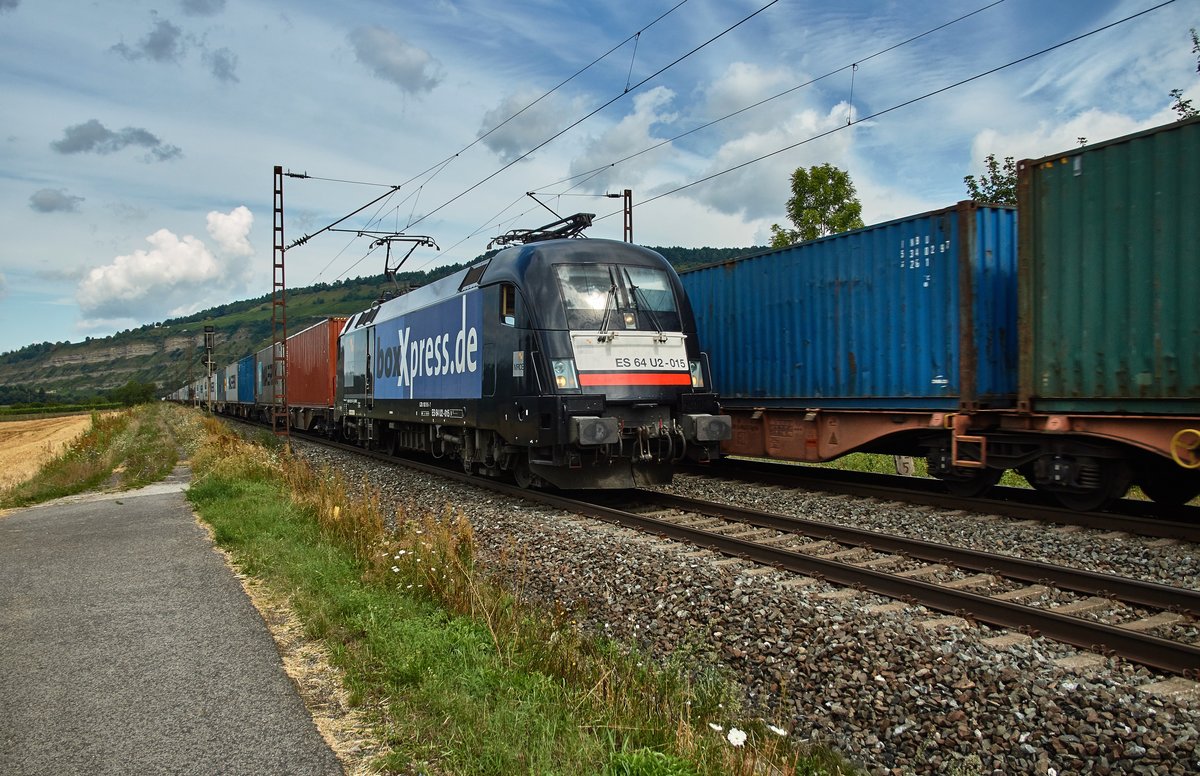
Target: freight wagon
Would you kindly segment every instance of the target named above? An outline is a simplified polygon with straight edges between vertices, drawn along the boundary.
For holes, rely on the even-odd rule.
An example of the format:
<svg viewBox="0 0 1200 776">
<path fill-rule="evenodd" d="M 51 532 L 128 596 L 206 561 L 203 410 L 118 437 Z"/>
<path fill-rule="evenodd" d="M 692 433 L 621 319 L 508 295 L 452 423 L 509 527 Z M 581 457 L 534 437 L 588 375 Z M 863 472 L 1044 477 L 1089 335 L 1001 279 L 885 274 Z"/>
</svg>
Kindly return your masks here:
<svg viewBox="0 0 1200 776">
<path fill-rule="evenodd" d="M 947 426 L 958 411 L 1013 406 L 1016 390 L 1017 340 L 1015 326 L 1017 295 L 1015 209 L 964 202 L 956 206 L 681 273 L 680 278 L 696 312 L 698 337 L 710 356 L 714 386 L 733 421 L 733 438 L 722 445 L 726 454 L 815 462 L 831 460 L 855 450 L 915 454 L 946 462 L 956 454 Z M 952 486 L 968 492 L 987 485 L 971 467 L 939 467 Z"/>
<path fill-rule="evenodd" d="M 338 338 L 346 322 L 346 317 L 327 317 L 287 339 L 286 364 L 287 394 L 291 425 L 303 431 L 332 431 L 337 369 Z"/>
<path fill-rule="evenodd" d="M 1200 118 L 1018 164 L 1018 221 L 1012 210 L 971 203 L 683 273 L 680 278 L 694 305 L 700 339 L 711 355 L 714 384 L 735 427 L 724 453 L 818 463 L 855 451 L 925 456 L 931 472 L 960 494 L 982 493 L 1010 468 L 1073 509 L 1093 509 L 1123 494 L 1133 481 L 1158 502 L 1181 503 L 1200 493 L 1200 307 L 1193 298 L 1200 285 Z"/>
<path fill-rule="evenodd" d="M 1018 164 L 1021 353 L 1018 415 L 1003 418 L 982 453 L 1016 465 L 1036 487 L 1053 490 L 1068 502 L 1083 506 L 1123 494 L 1131 479 L 1156 501 L 1181 502 L 1200 494 L 1200 306 L 1196 299 L 1200 278 L 1200 119 L 1193 119 Z M 1029 461 L 1030 432 L 1036 432 L 1037 456 Z"/>
</svg>

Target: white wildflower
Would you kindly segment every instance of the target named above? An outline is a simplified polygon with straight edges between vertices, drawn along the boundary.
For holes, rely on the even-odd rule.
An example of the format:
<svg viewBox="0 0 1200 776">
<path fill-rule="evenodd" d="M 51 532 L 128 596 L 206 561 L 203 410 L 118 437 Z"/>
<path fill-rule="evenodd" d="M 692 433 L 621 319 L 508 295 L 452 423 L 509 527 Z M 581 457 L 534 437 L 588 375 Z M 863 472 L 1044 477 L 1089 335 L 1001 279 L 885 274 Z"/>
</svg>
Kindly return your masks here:
<svg viewBox="0 0 1200 776">
<path fill-rule="evenodd" d="M 730 744 L 735 747 L 742 747 L 745 743 L 747 736 L 745 732 L 737 728 L 731 728 L 727 734 L 727 738 Z"/>
<path fill-rule="evenodd" d="M 707 724 L 713 731 L 718 732 L 723 732 L 724 728 L 720 725 L 711 722 Z"/>
<path fill-rule="evenodd" d="M 391 570 L 393 573 L 397 573 L 400 571 L 399 567 L 395 566 L 391 566 Z"/>
<path fill-rule="evenodd" d="M 786 730 L 780 728 L 773 725 L 767 725 L 768 729 L 773 733 L 781 737 L 785 737 L 788 735 Z"/>
</svg>

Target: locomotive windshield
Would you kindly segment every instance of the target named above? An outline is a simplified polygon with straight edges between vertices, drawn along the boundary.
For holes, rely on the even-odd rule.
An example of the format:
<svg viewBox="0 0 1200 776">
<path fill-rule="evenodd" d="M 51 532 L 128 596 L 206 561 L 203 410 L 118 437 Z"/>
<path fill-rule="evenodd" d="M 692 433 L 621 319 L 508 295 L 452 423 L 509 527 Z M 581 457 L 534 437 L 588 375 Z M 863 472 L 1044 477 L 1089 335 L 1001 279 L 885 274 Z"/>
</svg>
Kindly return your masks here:
<svg viewBox="0 0 1200 776">
<path fill-rule="evenodd" d="M 568 325 L 571 330 L 626 330 L 679 331 L 681 326 L 678 308 L 668 275 L 663 270 L 637 266 L 596 264 L 555 266 Z"/>
</svg>

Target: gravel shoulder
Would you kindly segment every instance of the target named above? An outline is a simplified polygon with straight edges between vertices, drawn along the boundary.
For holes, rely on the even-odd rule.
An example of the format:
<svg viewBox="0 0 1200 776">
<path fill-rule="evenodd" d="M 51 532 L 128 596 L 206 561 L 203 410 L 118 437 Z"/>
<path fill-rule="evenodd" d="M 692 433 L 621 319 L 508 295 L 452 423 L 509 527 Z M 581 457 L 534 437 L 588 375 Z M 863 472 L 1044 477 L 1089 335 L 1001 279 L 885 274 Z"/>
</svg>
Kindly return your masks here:
<svg viewBox="0 0 1200 776">
<path fill-rule="evenodd" d="M 743 689 L 751 713 L 790 731 L 795 738 L 822 741 L 842 750 L 874 774 L 937 773 L 1122 773 L 1183 774 L 1199 772 L 1200 702 L 1194 684 L 1055 643 L 969 623 L 914 606 L 761 567 L 401 469 L 390 469 L 351 455 L 301 445 L 303 453 L 325 463 L 335 458 L 350 481 L 379 489 L 386 508 L 413 511 L 449 504 L 472 520 L 480 559 L 518 584 L 531 599 L 578 607 L 585 628 L 639 645 L 660 657 L 683 649 L 725 667 Z M 934 514 L 924 509 L 680 477 L 671 491 L 768 509 L 903 533 L 944 535 L 946 541 L 991 549 L 1023 548 L 1026 557 L 1074 558 L 1079 565 L 1182 585 L 1196 585 L 1196 547 L 1128 537 L 1099 539 L 1100 531 L 1060 532 L 1015 520 Z"/>
</svg>

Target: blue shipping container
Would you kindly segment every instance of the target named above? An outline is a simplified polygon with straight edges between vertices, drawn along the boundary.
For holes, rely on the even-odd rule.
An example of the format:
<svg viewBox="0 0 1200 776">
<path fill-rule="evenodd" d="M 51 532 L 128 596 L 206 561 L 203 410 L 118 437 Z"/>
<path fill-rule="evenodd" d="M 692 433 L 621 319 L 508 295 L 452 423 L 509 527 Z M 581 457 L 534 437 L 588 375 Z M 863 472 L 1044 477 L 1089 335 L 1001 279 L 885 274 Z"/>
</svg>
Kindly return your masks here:
<svg viewBox="0 0 1200 776">
<path fill-rule="evenodd" d="M 246 404 L 253 404 L 255 400 L 255 357 L 251 355 L 239 360 L 237 364 L 237 383 L 236 402 Z"/>
<path fill-rule="evenodd" d="M 927 409 L 1013 405 L 1016 390 L 1017 344 L 1016 209 L 965 202 L 952 207 L 679 273 L 696 315 L 699 343 L 710 356 L 714 387 L 728 406 L 820 408 Z"/>
</svg>

